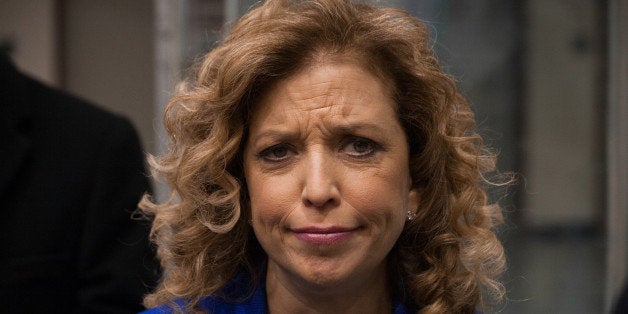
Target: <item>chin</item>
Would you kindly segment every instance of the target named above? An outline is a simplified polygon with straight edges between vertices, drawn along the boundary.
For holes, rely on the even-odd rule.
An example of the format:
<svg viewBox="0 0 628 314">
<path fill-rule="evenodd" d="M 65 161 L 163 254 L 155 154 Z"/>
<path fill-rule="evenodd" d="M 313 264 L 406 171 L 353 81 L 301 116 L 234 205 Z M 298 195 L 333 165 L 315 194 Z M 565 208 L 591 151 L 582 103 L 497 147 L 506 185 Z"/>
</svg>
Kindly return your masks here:
<svg viewBox="0 0 628 314">
<path fill-rule="evenodd" d="M 374 270 L 367 274 L 362 271 L 361 265 L 355 265 L 346 259 L 342 259 L 326 257 L 309 257 L 302 260 L 300 264 L 295 266 L 299 267 L 296 275 L 306 284 L 321 289 L 332 289 L 336 287 L 346 287 L 362 281 L 367 277 L 372 276 L 378 271 Z"/>
</svg>

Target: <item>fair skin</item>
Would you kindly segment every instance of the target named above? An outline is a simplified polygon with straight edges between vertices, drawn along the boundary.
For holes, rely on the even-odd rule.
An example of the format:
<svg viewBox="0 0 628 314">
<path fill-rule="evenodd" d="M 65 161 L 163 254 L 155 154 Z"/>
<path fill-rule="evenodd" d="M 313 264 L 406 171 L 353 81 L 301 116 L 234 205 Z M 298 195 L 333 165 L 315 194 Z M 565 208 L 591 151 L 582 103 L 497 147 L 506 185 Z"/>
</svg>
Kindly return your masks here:
<svg viewBox="0 0 628 314">
<path fill-rule="evenodd" d="M 391 311 L 391 299 L 386 269 L 387 256 L 404 228 L 407 210 L 417 210 L 419 195 L 411 186 L 408 164 L 408 147 L 403 129 L 398 121 L 392 100 L 383 81 L 354 63 L 337 61 L 316 63 L 277 83 L 265 93 L 252 116 L 244 156 L 245 175 L 251 204 L 252 224 L 255 235 L 269 257 L 266 283 L 268 306 L 271 313 L 382 313 Z"/>
</svg>

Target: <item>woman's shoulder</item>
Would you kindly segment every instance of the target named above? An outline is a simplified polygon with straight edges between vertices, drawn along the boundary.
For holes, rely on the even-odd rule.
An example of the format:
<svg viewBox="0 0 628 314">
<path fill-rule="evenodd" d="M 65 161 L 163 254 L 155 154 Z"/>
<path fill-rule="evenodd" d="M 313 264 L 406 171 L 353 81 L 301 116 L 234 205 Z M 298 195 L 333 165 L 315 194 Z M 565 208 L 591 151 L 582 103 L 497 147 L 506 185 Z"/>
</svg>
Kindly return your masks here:
<svg viewBox="0 0 628 314">
<path fill-rule="evenodd" d="M 205 312 L 215 314 L 240 313 L 266 313 L 266 308 L 265 297 L 253 295 L 252 297 L 238 302 L 227 301 L 222 298 L 213 296 L 208 296 L 201 299 L 198 304 L 198 307 Z M 143 311 L 139 314 L 168 314 L 175 313 L 174 309 L 177 307 L 182 310 L 183 313 L 187 313 L 185 305 L 182 300 L 176 300 L 174 304 L 163 305 Z"/>
<path fill-rule="evenodd" d="M 241 313 L 266 313 L 266 295 L 264 285 L 251 285 L 252 281 L 248 274 L 240 274 L 225 287 L 221 292 L 222 297 L 212 295 L 201 298 L 197 304 L 198 308 L 206 312 L 214 314 Z M 166 314 L 175 313 L 175 308 L 179 308 L 186 314 L 186 305 L 184 299 L 178 299 L 172 304 L 168 304 L 149 309 L 139 314 Z"/>
<path fill-rule="evenodd" d="M 161 305 L 161 306 L 145 310 L 139 313 L 140 314 L 166 314 L 173 313 L 173 309 L 171 306 L 167 305 Z"/>
</svg>

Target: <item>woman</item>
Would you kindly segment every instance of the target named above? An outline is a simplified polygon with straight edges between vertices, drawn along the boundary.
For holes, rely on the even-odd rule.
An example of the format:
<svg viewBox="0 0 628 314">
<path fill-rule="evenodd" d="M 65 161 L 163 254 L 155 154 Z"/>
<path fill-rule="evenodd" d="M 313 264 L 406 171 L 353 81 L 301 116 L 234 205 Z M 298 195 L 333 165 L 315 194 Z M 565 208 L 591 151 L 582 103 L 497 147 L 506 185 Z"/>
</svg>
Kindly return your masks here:
<svg viewBox="0 0 628 314">
<path fill-rule="evenodd" d="M 152 161 L 153 167 L 164 175 L 176 193 L 167 204 L 152 204 L 146 197 L 140 206 L 154 217 L 152 233 L 165 272 L 160 285 L 144 302 L 155 313 L 174 311 L 222 313 L 243 312 L 299 313 L 471 313 L 502 297 L 502 286 L 494 279 L 504 268 L 503 249 L 491 229 L 501 218 L 499 207 L 487 205 L 487 197 L 479 182 L 494 166 L 494 156 L 481 149 L 481 137 L 473 132 L 474 118 L 465 100 L 457 93 L 452 79 L 443 73 L 432 54 L 425 25 L 400 10 L 379 8 L 338 0 L 268 1 L 236 22 L 223 42 L 203 59 L 194 83 L 184 88 L 169 104 L 164 119 L 173 144 L 168 155 Z"/>
</svg>

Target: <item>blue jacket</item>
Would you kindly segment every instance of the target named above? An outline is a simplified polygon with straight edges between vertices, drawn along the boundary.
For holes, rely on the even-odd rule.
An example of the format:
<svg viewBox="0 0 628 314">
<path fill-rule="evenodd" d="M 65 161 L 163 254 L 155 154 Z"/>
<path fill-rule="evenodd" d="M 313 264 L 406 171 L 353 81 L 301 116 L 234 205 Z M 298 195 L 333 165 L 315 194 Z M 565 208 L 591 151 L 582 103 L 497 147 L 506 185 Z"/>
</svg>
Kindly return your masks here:
<svg viewBox="0 0 628 314">
<path fill-rule="evenodd" d="M 267 313 L 266 293 L 264 284 L 258 284 L 254 292 L 250 297 L 246 298 L 250 281 L 250 276 L 242 274 L 236 277 L 233 281 L 229 283 L 225 289 L 233 299 L 239 299 L 244 301 L 234 302 L 226 301 L 222 298 L 214 296 L 203 297 L 199 303 L 199 307 L 205 311 L 212 314 L 234 314 L 257 313 Z M 398 300 L 393 300 L 394 303 L 390 313 L 397 314 L 416 313 L 416 309 L 405 305 Z M 173 309 L 167 305 L 163 305 L 158 307 L 147 310 L 140 314 L 166 314 L 173 313 Z M 176 304 L 183 308 L 183 300 L 177 300 Z"/>
</svg>

